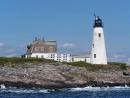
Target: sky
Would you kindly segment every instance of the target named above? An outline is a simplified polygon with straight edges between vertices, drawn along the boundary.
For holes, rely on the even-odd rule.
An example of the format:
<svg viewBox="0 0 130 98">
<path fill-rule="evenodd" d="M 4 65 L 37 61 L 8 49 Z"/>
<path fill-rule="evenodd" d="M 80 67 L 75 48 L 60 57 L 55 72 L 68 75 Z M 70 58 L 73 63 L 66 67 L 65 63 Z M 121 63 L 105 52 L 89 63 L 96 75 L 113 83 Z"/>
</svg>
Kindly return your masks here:
<svg viewBox="0 0 130 98">
<path fill-rule="evenodd" d="M 116 58 L 116 57 L 120 57 L 124 58 L 126 57 L 130 57 L 130 29 L 129 31 L 130 25 L 130 8 L 129 3 L 130 5 L 130 0 L 0 0 L 0 56 L 10 56 L 24 54 L 26 51 L 26 45 L 32 42 L 32 40 L 36 37 L 45 38 L 43 39 L 50 40 L 56 40 L 58 44 L 58 47 L 59 51 L 64 52 L 68 51 L 69 52 L 79 53 L 80 52 L 86 52 L 91 50 L 92 37 L 94 17 L 94 13 L 102 19 L 104 26 L 104 31 L 107 50 L 107 55 Z"/>
</svg>

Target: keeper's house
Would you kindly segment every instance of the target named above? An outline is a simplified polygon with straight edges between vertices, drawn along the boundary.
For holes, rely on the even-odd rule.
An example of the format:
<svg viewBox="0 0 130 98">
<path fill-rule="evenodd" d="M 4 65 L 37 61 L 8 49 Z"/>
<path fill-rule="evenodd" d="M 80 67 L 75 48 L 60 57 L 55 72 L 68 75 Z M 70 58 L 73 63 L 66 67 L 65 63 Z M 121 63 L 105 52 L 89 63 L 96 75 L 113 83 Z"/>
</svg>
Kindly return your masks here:
<svg viewBox="0 0 130 98">
<path fill-rule="evenodd" d="M 25 55 L 26 58 L 42 58 L 49 59 L 61 62 L 71 62 L 71 59 L 70 54 L 58 54 L 57 51 L 57 42 L 55 41 L 46 41 L 43 39 L 35 38 L 35 39 L 31 44 L 27 45 L 27 51 Z"/>
</svg>

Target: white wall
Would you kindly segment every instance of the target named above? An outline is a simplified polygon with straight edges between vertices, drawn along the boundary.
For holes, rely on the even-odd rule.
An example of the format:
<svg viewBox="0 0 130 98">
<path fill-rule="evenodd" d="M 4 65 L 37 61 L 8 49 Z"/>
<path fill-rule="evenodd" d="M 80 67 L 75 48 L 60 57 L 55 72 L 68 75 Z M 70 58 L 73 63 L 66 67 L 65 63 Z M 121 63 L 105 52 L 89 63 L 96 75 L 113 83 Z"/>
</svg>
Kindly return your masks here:
<svg viewBox="0 0 130 98">
<path fill-rule="evenodd" d="M 49 59 L 61 62 L 70 62 L 71 60 L 70 54 L 64 54 L 50 53 L 33 53 L 29 56 L 26 56 L 26 59 L 28 57 L 41 58 Z"/>
<path fill-rule="evenodd" d="M 83 61 L 89 63 L 90 63 L 90 58 L 84 57 L 79 57 L 81 56 L 77 57 L 79 56 L 75 57 L 71 57 L 71 55 L 69 54 L 64 54 L 50 53 L 33 53 L 29 56 L 31 57 L 38 58 L 42 58 L 54 60 L 60 62 L 76 62 Z M 27 56 L 26 55 L 26 57 L 27 57 Z"/>
<path fill-rule="evenodd" d="M 72 57 L 72 62 L 77 62 L 82 61 L 88 63 L 90 63 L 90 58 L 84 57 Z"/>
<path fill-rule="evenodd" d="M 51 53 L 33 53 L 32 52 L 31 57 L 40 58 L 44 58 L 48 59 L 50 54 Z"/>
<path fill-rule="evenodd" d="M 91 58 L 91 63 L 94 64 L 107 64 L 106 50 L 104 36 L 103 28 L 101 27 L 95 27 L 93 33 L 93 41 L 92 45 Z M 94 54 L 96 54 L 96 58 L 94 58 Z M 99 32 L 101 35 L 101 37 L 99 37 Z M 93 45 L 94 43 L 94 47 Z"/>
</svg>

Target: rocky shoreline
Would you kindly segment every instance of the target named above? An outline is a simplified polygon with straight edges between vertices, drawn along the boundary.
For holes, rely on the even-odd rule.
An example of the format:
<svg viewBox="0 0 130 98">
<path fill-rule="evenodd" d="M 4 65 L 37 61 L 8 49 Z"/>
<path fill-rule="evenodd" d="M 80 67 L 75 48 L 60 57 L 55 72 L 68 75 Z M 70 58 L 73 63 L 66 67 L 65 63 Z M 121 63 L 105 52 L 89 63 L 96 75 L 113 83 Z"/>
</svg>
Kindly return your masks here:
<svg viewBox="0 0 130 98">
<path fill-rule="evenodd" d="M 103 83 L 101 82 L 99 83 L 95 81 L 91 81 L 85 84 L 70 84 L 66 85 L 68 84 L 54 85 L 47 85 L 45 86 L 37 84 L 33 83 L 35 84 L 31 83 L 18 82 L 4 81 L 0 81 L 0 84 L 5 86 L 5 88 L 15 88 L 20 89 L 18 88 L 31 89 L 53 89 L 57 90 L 58 89 L 69 88 L 84 87 L 89 87 L 87 86 L 94 87 L 111 87 L 120 86 L 125 87 L 127 84 L 127 87 L 130 87 L 130 82 L 129 84 L 119 83 Z"/>
<path fill-rule="evenodd" d="M 69 88 L 80 87 L 84 87 L 88 86 L 97 87 L 105 87 L 122 86 L 126 86 L 124 85 L 130 86 L 130 76 L 127 76 L 123 75 L 123 72 L 126 71 L 125 72 L 129 71 L 129 68 L 126 70 L 107 70 L 90 71 L 85 68 L 86 67 L 81 67 L 64 64 L 60 63 L 54 64 L 45 63 L 47 64 L 39 63 L 26 63 L 22 64 L 15 64 L 15 67 L 10 66 L 1 65 L 2 67 L 0 69 L 0 85 L 4 85 L 8 88 L 12 87 L 21 88 L 36 88 L 55 89 Z"/>
</svg>

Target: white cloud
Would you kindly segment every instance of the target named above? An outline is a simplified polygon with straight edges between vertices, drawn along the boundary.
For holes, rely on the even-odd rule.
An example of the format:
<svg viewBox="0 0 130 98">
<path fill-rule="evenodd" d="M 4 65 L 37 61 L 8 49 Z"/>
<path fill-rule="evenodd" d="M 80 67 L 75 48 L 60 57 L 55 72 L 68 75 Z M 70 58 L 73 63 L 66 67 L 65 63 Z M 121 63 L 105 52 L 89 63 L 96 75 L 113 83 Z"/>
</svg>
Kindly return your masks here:
<svg viewBox="0 0 130 98">
<path fill-rule="evenodd" d="M 9 48 L 5 50 L 6 53 L 10 53 L 15 52 L 16 49 L 12 48 Z"/>
<path fill-rule="evenodd" d="M 76 46 L 76 44 L 72 43 L 67 43 L 69 42 L 63 44 L 63 48 L 75 48 Z"/>
<path fill-rule="evenodd" d="M 0 42 L 0 47 L 3 47 L 4 45 L 4 43 Z"/>
<path fill-rule="evenodd" d="M 15 54 L 10 54 L 5 57 L 16 57 L 18 55 L 14 53 Z"/>
<path fill-rule="evenodd" d="M 22 48 L 26 48 L 27 44 L 28 43 L 25 43 L 20 45 L 17 47 L 24 49 Z"/>
<path fill-rule="evenodd" d="M 113 54 L 110 58 L 109 56 L 109 61 L 116 62 L 128 62 L 128 56 L 125 54 Z"/>
<path fill-rule="evenodd" d="M 114 54 L 113 57 L 116 58 L 127 58 L 127 55 L 123 54 Z"/>
</svg>

